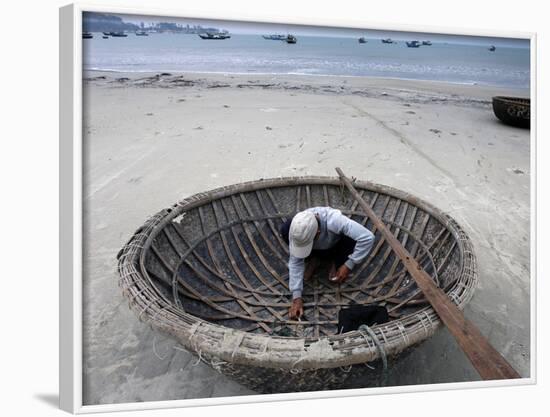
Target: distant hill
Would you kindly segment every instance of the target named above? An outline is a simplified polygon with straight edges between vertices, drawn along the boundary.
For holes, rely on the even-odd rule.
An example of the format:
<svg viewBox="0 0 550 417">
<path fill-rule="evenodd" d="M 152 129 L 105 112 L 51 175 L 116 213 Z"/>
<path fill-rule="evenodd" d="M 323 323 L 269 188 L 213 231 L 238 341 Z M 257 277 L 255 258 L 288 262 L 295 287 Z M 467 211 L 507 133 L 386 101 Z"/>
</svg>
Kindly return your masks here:
<svg viewBox="0 0 550 417">
<path fill-rule="evenodd" d="M 106 14 L 91 12 L 84 12 L 83 17 L 83 32 L 106 32 L 131 31 L 140 30 L 139 26 L 132 23 L 124 22 L 121 17 Z"/>
<path fill-rule="evenodd" d="M 220 33 L 219 29 L 211 27 L 203 27 L 199 25 L 194 25 L 190 26 L 189 24 L 184 25 L 172 22 L 168 22 L 150 23 L 147 27 L 142 23 L 141 27 L 136 24 L 126 22 L 120 17 L 115 15 L 92 12 L 84 12 L 83 19 L 83 32 L 118 32 L 127 31 L 131 32 L 141 30 L 161 32 L 181 33 L 188 34 L 194 34 L 207 32 L 212 33 Z"/>
</svg>

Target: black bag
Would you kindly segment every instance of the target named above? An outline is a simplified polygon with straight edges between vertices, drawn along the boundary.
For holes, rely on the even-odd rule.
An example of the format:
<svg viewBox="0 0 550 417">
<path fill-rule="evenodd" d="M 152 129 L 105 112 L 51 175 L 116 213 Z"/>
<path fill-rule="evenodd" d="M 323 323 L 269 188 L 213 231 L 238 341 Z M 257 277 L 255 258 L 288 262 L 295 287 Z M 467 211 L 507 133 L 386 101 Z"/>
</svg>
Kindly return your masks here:
<svg viewBox="0 0 550 417">
<path fill-rule="evenodd" d="M 353 305 L 349 307 L 341 309 L 338 314 L 338 334 L 357 330 L 362 324 L 369 326 L 376 324 L 382 324 L 389 321 L 389 316 L 386 308 L 382 306 L 368 305 Z"/>
</svg>

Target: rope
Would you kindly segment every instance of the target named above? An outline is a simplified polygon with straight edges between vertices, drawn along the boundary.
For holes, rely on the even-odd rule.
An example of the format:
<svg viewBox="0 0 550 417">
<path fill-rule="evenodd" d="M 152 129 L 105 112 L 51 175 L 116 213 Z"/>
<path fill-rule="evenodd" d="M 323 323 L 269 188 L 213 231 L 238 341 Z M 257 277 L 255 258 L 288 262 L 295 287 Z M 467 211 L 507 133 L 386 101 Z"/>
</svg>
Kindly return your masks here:
<svg viewBox="0 0 550 417">
<path fill-rule="evenodd" d="M 354 365 L 348 365 L 347 367 L 341 366 L 339 367 L 341 371 L 345 373 L 349 373 L 352 369 L 352 366 Z"/>
<path fill-rule="evenodd" d="M 229 363 L 227 362 L 222 360 L 216 361 L 213 358 L 210 363 L 210 364 L 213 368 L 219 372 L 221 372 L 222 367 L 227 364 Z"/>
<path fill-rule="evenodd" d="M 381 377 L 380 386 L 386 386 L 388 364 L 387 366 L 387 356 L 384 348 L 382 344 L 378 338 L 373 330 L 368 326 L 363 324 L 359 327 L 359 331 L 367 342 L 368 343 L 367 333 L 372 339 L 378 350 L 382 360 L 383 366 L 382 379 Z"/>
<path fill-rule="evenodd" d="M 202 322 L 203 321 L 200 321 L 196 323 L 192 326 L 189 336 L 189 342 L 192 343 L 192 341 L 199 327 L 201 326 Z"/>
<path fill-rule="evenodd" d="M 241 332 L 238 337 L 232 353 L 231 356 L 232 360 L 233 359 L 239 348 L 244 338 L 245 334 L 244 332 Z"/>
<path fill-rule="evenodd" d="M 201 361 L 203 361 L 202 355 L 202 351 L 200 350 L 195 349 L 196 354 L 197 352 L 198 358 L 198 359 L 196 363 L 192 364 L 190 364 L 194 367 L 198 365 Z M 189 352 L 188 350 L 177 345 L 173 346 L 173 349 L 186 353 L 190 353 L 193 354 L 193 352 Z"/>
<path fill-rule="evenodd" d="M 266 338 L 264 343 L 263 348 L 259 354 L 258 353 L 258 357 L 265 357 L 265 356 L 269 357 L 271 353 L 269 351 L 268 353 L 269 344 L 271 339 L 270 338 Z"/>
<path fill-rule="evenodd" d="M 424 313 L 429 322 L 431 327 L 433 327 L 433 323 L 429 313 L 427 312 L 429 311 L 424 311 Z"/>
<path fill-rule="evenodd" d="M 387 344 L 389 343 L 385 333 L 384 332 L 382 328 L 380 328 L 378 329 L 383 338 L 385 343 Z M 387 330 L 387 328 L 385 327 L 383 328 Z"/>
<path fill-rule="evenodd" d="M 449 298 L 457 305 L 461 304 L 460 303 L 459 298 L 455 292 L 452 292 L 448 293 Z"/>
<path fill-rule="evenodd" d="M 402 323 L 396 322 L 396 326 L 402 337 L 406 345 L 409 345 L 409 339 L 405 329 Z"/>
<path fill-rule="evenodd" d="M 424 322 L 423 317 L 423 315 L 419 314 L 416 315 L 416 316 L 423 328 L 426 335 L 426 337 L 429 333 L 428 327 L 427 326 Z"/>
<path fill-rule="evenodd" d="M 152 298 L 149 302 L 141 311 L 138 316 L 138 319 L 141 320 L 142 315 L 159 299 L 157 298 Z"/>
<path fill-rule="evenodd" d="M 192 364 L 193 367 L 197 366 L 203 359 L 202 358 L 202 351 L 200 350 L 199 349 L 197 353 L 198 355 L 198 359 L 196 363 Z"/>
<path fill-rule="evenodd" d="M 176 345 L 172 347 L 174 348 L 173 349 L 186 353 L 192 353 L 190 352 L 186 349 L 182 347 Z"/>
<path fill-rule="evenodd" d="M 156 344 L 156 335 L 153 340 L 152 348 L 155 355 L 159 360 L 164 360 L 168 357 L 168 353 L 163 357 L 162 357 L 157 353 Z"/>
</svg>

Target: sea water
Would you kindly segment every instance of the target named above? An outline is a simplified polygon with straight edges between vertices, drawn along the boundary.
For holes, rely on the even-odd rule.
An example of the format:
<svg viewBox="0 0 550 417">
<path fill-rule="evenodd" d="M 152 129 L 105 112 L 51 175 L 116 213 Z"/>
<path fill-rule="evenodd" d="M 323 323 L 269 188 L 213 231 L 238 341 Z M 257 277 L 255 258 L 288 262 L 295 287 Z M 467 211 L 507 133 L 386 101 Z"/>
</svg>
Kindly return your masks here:
<svg viewBox="0 0 550 417">
<path fill-rule="evenodd" d="M 148 36 L 137 36 L 130 32 L 127 37 L 103 39 L 100 33 L 94 33 L 94 38 L 83 40 L 83 68 L 88 69 L 130 72 L 195 72 L 249 74 L 297 74 L 327 76 L 367 76 L 440 81 L 465 84 L 478 84 L 518 88 L 530 88 L 530 50 L 527 40 L 522 46 L 501 44 L 492 52 L 488 50 L 491 43 L 435 42 L 430 46 L 409 49 L 403 40 L 393 44 L 384 44 L 378 39 L 370 39 L 363 45 L 356 38 L 309 36 L 299 36 L 297 44 L 288 44 L 284 41 L 265 40 L 259 35 L 233 34 L 229 40 L 204 40 L 194 34 L 152 33 Z"/>
</svg>

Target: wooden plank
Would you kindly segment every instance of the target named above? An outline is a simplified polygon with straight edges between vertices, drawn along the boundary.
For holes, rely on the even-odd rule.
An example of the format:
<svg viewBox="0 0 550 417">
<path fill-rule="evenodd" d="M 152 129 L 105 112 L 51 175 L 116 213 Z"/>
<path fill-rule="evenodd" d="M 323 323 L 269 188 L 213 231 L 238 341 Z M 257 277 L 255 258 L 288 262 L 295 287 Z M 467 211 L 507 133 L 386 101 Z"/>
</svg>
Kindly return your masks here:
<svg viewBox="0 0 550 417">
<path fill-rule="evenodd" d="M 476 326 L 465 318 L 463 313 L 432 280 L 410 253 L 406 250 L 374 212 L 370 206 L 363 200 L 353 185 L 340 168 L 335 168 L 342 182 L 353 196 L 357 199 L 361 207 L 384 236 L 393 249 L 400 258 L 418 286 L 455 339 L 481 377 L 486 380 L 520 378 L 519 374 L 489 342 L 481 333 Z"/>
</svg>

